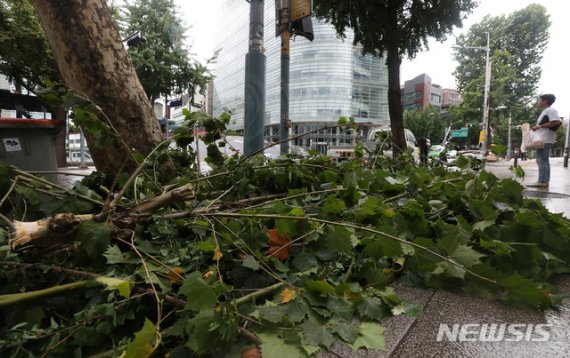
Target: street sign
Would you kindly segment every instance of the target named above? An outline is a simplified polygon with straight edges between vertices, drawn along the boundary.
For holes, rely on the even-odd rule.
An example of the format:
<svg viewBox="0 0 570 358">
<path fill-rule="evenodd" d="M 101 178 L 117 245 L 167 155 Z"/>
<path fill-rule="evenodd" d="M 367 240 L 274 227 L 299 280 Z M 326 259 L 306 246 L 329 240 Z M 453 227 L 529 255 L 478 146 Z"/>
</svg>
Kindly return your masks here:
<svg viewBox="0 0 570 358">
<path fill-rule="evenodd" d="M 458 130 L 451 130 L 450 133 L 451 138 L 464 138 L 468 137 L 468 128 L 462 128 Z"/>
<path fill-rule="evenodd" d="M 302 18 L 312 16 L 312 0 L 291 0 L 291 5 L 290 20 L 291 22 L 296 21 Z"/>
</svg>

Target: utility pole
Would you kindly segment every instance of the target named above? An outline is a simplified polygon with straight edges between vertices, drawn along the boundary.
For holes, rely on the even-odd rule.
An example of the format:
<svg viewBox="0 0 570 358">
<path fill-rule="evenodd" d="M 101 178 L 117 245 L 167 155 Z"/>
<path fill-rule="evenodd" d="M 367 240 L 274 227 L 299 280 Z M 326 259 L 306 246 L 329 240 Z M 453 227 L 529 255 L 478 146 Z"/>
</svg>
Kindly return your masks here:
<svg viewBox="0 0 570 358">
<path fill-rule="evenodd" d="M 486 153 L 489 143 L 489 103 L 490 81 L 491 68 L 490 57 L 490 33 L 487 33 L 487 46 L 484 48 L 486 52 L 485 80 L 484 91 L 484 108 L 483 116 L 484 130 L 484 138 L 481 150 L 481 152 L 483 159 L 486 157 Z"/>
<path fill-rule="evenodd" d="M 266 58 L 264 54 L 263 40 L 264 38 L 264 0 L 250 0 L 250 22 L 249 45 L 249 51 L 246 57 L 245 92 L 244 125 L 244 154 L 247 155 L 264 149 L 264 131 L 265 101 L 265 80 Z"/>
<path fill-rule="evenodd" d="M 484 97 L 483 110 L 483 141 L 480 152 L 482 158 L 480 159 L 485 159 L 486 155 L 487 148 L 489 144 L 488 138 L 489 134 L 489 97 L 490 87 L 491 73 L 490 50 L 490 33 L 487 33 L 487 44 L 485 47 L 479 46 L 452 46 L 452 48 L 459 49 L 474 49 L 485 50 L 486 54 L 485 71 Z"/>
<path fill-rule="evenodd" d="M 564 168 L 568 168 L 568 157 L 570 154 L 570 147 L 569 149 L 570 141 L 570 116 L 568 116 L 568 123 L 566 126 L 566 142 L 564 145 Z M 564 117 L 560 117 L 560 121 L 564 121 Z"/>
<path fill-rule="evenodd" d="M 512 150 L 511 130 L 512 120 L 512 111 L 513 110 L 509 109 L 508 126 L 508 135 L 507 152 L 507 156 L 508 158 L 512 158 L 513 153 Z"/>
<path fill-rule="evenodd" d="M 281 74 L 280 109 L 280 139 L 282 142 L 280 145 L 280 149 L 281 155 L 285 155 L 289 153 L 289 129 L 291 126 L 291 121 L 289 117 L 289 79 L 290 57 L 290 39 L 289 20 L 290 0 L 281 1 L 283 6 L 279 14 L 280 17 L 279 22 L 283 28 L 280 35 L 281 37 Z"/>
<path fill-rule="evenodd" d="M 290 41 L 291 35 L 302 36 L 313 42 L 314 37 L 311 20 L 312 8 L 312 0 L 275 0 L 276 18 L 276 37 L 281 37 L 281 81 L 280 102 L 281 106 L 280 113 L 280 154 L 284 155 L 289 153 L 289 131 L 292 126 L 291 120 L 289 116 L 289 81 L 290 59 Z"/>
</svg>

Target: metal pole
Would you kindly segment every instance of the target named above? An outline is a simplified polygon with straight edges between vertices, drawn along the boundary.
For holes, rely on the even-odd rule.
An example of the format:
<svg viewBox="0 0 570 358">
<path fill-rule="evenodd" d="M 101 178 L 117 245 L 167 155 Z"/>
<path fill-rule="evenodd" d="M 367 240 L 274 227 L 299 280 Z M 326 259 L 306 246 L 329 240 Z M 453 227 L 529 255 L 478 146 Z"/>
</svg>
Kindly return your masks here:
<svg viewBox="0 0 570 358">
<path fill-rule="evenodd" d="M 290 125 L 289 114 L 289 79 L 290 57 L 290 33 L 287 25 L 281 32 L 281 91 L 280 95 L 281 99 L 281 107 L 280 112 L 281 116 L 280 127 L 280 138 L 282 142 L 280 145 L 280 151 L 281 155 L 285 155 L 289 153 L 289 129 Z M 289 14 L 289 7 L 287 4 L 287 8 L 283 9 L 281 14 L 282 18 L 282 23 L 288 23 Z"/>
<path fill-rule="evenodd" d="M 482 158 L 485 158 L 489 142 L 488 138 L 489 130 L 489 125 L 488 121 L 489 117 L 489 103 L 490 79 L 491 68 L 490 57 L 490 33 L 487 33 L 487 46 L 485 47 L 486 55 L 485 77 L 484 94 L 483 120 L 484 138 L 481 149 Z"/>
<path fill-rule="evenodd" d="M 80 126 L 80 168 L 86 168 L 85 159 L 85 143 L 84 134 L 82 129 Z"/>
<path fill-rule="evenodd" d="M 264 18 L 264 0 L 250 0 L 250 22 L 249 45 L 249 51 L 246 57 L 245 92 L 244 125 L 244 154 L 247 155 L 260 150 L 264 147 L 264 127 L 265 105 L 265 78 L 266 58 L 263 52 Z"/>
<path fill-rule="evenodd" d="M 507 155 L 510 159 L 511 158 L 513 153 L 512 152 L 511 133 L 511 123 L 512 121 L 511 110 L 509 110 L 508 127 L 508 136 L 507 151 Z"/>
<path fill-rule="evenodd" d="M 564 145 L 564 168 L 568 168 L 568 158 L 570 150 L 569 146 L 570 142 L 570 116 L 568 116 L 568 124 L 566 124 L 566 142 Z M 560 118 L 560 120 L 565 120 L 562 118 Z"/>
</svg>

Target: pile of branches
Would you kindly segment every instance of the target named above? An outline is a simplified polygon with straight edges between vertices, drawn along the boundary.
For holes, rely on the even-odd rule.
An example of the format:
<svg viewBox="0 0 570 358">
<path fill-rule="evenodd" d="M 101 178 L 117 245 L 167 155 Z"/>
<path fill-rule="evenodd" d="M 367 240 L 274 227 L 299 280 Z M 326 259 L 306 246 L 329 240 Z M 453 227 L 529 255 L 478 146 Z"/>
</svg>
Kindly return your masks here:
<svg viewBox="0 0 570 358">
<path fill-rule="evenodd" d="M 0 167 L 0 206 L 4 229 L 0 230 L 0 345 L 7 356 L 105 356 L 146 357 L 153 354 L 267 357 L 313 356 L 339 342 L 356 349 L 384 349 L 382 318 L 388 315 L 419 315 L 419 307 L 398 297 L 391 284 L 465 291 L 516 306 L 540 309 L 560 304 L 561 296 L 549 281 L 570 269 L 570 223 L 560 215 L 549 213 L 539 201 L 522 198 L 522 188 L 515 180 L 499 180 L 491 173 L 472 171 L 469 159 L 459 158 L 458 170 L 416 165 L 410 155 L 387 159 L 357 147 L 355 158 L 338 163 L 312 152 L 309 157 L 269 160 L 263 156 L 223 156 L 217 151 L 227 118 L 221 120 L 188 114 L 187 126 L 177 131 L 178 150 L 164 144 L 141 162 L 138 170 L 128 177 L 107 178 L 95 173 L 69 190 L 11 167 Z M 213 170 L 204 176 L 195 168 L 196 154 L 189 145 L 196 125 L 207 127 L 208 161 Z M 167 184 L 159 182 L 153 168 L 167 155 L 178 163 L 178 177 Z"/>
</svg>

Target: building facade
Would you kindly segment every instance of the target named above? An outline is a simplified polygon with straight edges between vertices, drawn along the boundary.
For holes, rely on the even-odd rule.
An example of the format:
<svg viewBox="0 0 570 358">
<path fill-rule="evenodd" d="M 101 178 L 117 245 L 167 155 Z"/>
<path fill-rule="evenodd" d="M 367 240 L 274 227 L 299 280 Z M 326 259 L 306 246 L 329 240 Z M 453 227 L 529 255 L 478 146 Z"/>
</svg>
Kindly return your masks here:
<svg viewBox="0 0 570 358">
<path fill-rule="evenodd" d="M 290 67 L 289 115 L 292 122 L 291 135 L 298 135 L 338 121 L 341 116 L 352 117 L 365 128 L 389 123 L 387 98 L 388 86 L 388 75 L 384 60 L 361 54 L 360 48 L 352 45 L 353 34 L 349 32 L 344 40 L 339 39 L 331 25 L 313 20 L 314 42 L 298 37 L 291 40 Z M 244 102 L 245 56 L 248 50 L 249 24 L 249 3 L 244 1 L 228 0 L 224 4 L 223 30 L 218 34 L 218 46 L 221 50 L 215 72 L 213 92 L 213 112 L 216 116 L 225 111 L 231 113 L 230 129 L 242 130 L 244 126 Z M 265 31 L 264 42 L 266 61 L 266 77 L 265 86 L 266 96 L 264 120 L 267 139 L 275 140 L 279 139 L 280 107 L 280 39 L 275 37 L 275 1 L 265 1 Z M 297 139 L 293 144 L 308 147 L 314 142 L 326 142 L 331 145 L 351 145 L 365 132 L 357 134 L 334 129 Z"/>
<path fill-rule="evenodd" d="M 442 104 L 442 108 L 449 108 L 449 106 L 454 105 L 458 105 L 462 103 L 462 99 L 458 90 L 454 89 L 443 89 Z"/>
<path fill-rule="evenodd" d="M 442 107 L 443 93 L 441 86 L 432 83 L 432 79 L 425 73 L 406 81 L 402 89 L 402 103 L 404 110 L 418 110 L 422 111 L 430 105 L 440 108 Z"/>
</svg>

